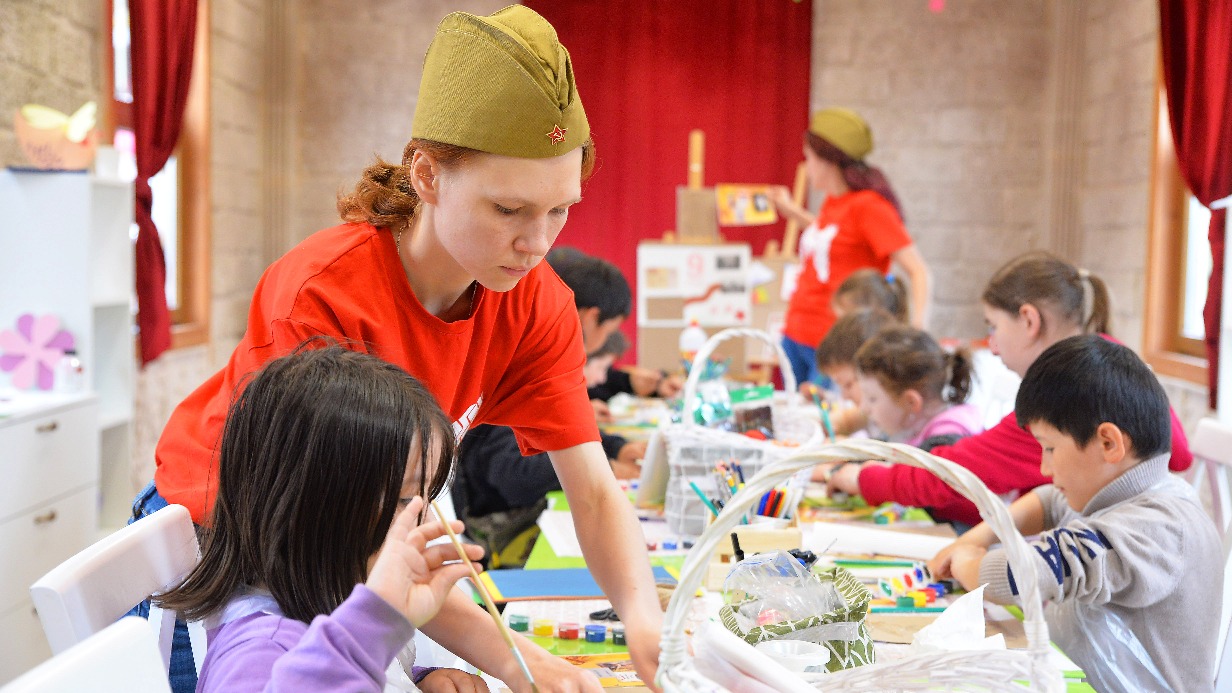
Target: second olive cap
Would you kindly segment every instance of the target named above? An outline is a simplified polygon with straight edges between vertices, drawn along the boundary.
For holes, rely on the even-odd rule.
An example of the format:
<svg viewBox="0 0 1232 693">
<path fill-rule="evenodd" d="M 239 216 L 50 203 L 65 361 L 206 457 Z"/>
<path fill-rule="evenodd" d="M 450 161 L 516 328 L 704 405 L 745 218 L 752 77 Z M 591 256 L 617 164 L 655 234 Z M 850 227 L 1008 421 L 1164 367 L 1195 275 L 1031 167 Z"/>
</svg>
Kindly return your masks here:
<svg viewBox="0 0 1232 693">
<path fill-rule="evenodd" d="M 850 109 L 834 107 L 815 112 L 810 119 L 809 131 L 829 142 L 849 156 L 860 161 L 873 150 L 872 131 L 862 117 Z"/>
</svg>

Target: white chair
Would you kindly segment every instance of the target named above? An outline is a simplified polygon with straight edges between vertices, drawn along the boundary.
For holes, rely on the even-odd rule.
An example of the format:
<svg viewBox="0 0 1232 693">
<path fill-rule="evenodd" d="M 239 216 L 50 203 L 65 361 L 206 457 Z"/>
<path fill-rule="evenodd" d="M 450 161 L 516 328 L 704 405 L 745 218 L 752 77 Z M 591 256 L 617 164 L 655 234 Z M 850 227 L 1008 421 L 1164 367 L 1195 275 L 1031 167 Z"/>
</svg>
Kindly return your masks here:
<svg viewBox="0 0 1232 693">
<path fill-rule="evenodd" d="M 0 693 L 170 693 L 170 686 L 154 639 L 144 619 L 129 617 L 116 622 L 38 666 L 1 688 Z"/>
<path fill-rule="evenodd" d="M 78 553 L 36 581 L 30 591 L 53 653 L 60 653 L 116 622 L 139 602 L 178 583 L 200 560 L 195 529 L 187 509 L 178 505 L 170 505 L 120 530 Z M 169 663 L 176 613 L 151 607 L 149 623 L 155 630 L 165 673 Z M 203 660 L 205 639 L 201 624 L 190 624 L 190 633 L 198 673 Z"/>
<path fill-rule="evenodd" d="M 1229 526 L 1232 521 L 1232 497 L 1229 474 L 1232 463 L 1232 427 L 1212 417 L 1207 417 L 1200 420 L 1194 436 L 1190 442 L 1190 448 L 1194 456 L 1194 463 L 1186 476 L 1201 496 L 1204 481 L 1209 494 L 1210 512 L 1223 541 L 1225 570 L 1221 627 L 1218 637 L 1216 653 L 1216 681 L 1223 684 L 1218 689 L 1232 691 L 1232 655 L 1229 651 L 1229 628 L 1232 624 L 1232 544 L 1232 533 Z"/>
<path fill-rule="evenodd" d="M 1229 469 L 1232 465 L 1232 427 L 1210 416 L 1200 420 L 1194 436 L 1190 443 L 1190 448 L 1195 457 L 1194 463 L 1187 477 L 1199 493 L 1204 479 L 1210 494 L 1210 511 L 1219 531 L 1226 537 L 1232 517 L 1232 495 L 1229 484 Z"/>
</svg>

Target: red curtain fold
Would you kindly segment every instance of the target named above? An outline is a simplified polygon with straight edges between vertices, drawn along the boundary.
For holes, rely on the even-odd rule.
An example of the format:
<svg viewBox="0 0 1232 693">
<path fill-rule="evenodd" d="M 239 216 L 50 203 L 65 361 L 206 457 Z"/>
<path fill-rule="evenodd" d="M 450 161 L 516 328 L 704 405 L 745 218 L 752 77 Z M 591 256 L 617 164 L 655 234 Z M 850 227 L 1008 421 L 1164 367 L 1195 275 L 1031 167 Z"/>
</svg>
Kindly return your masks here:
<svg viewBox="0 0 1232 693">
<path fill-rule="evenodd" d="M 1171 127 L 1181 174 L 1195 197 L 1206 206 L 1232 194 L 1232 0 L 1160 0 L 1160 11 L 1163 69 Z M 1213 211 L 1208 234 L 1213 262 L 1203 314 L 1206 334 L 1210 407 L 1216 406 L 1220 354 L 1218 349 L 1222 298 L 1226 210 Z"/>
<path fill-rule="evenodd" d="M 527 0 L 523 3 L 548 19 L 571 54 L 581 96 L 597 147 L 598 165 L 558 242 L 613 261 L 633 283 L 636 276 L 636 247 L 639 240 L 660 238 L 664 231 L 675 228 L 675 189 L 687 182 L 687 133 L 696 127 L 705 131 L 705 183 L 792 183 L 797 163 L 802 160 L 802 136 L 808 124 L 812 14 L 811 1 L 748 2 L 744 0 L 642 0 L 617 4 L 604 0 Z M 783 222 L 777 225 L 722 229 L 727 240 L 750 242 L 758 255 L 769 238 L 783 239 Z M 629 319 L 623 327 L 632 338 L 635 322 Z M 636 359 L 632 349 L 625 360 Z"/>
<path fill-rule="evenodd" d="M 135 218 L 139 229 L 135 251 L 135 267 L 141 359 L 143 366 L 160 355 L 171 344 L 171 320 L 166 299 L 166 270 L 164 252 L 151 214 L 152 195 L 148 179 L 162 169 L 178 143 L 189 88 L 196 28 L 197 0 L 129 0 L 130 19 L 134 133 L 136 142 Z"/>
</svg>

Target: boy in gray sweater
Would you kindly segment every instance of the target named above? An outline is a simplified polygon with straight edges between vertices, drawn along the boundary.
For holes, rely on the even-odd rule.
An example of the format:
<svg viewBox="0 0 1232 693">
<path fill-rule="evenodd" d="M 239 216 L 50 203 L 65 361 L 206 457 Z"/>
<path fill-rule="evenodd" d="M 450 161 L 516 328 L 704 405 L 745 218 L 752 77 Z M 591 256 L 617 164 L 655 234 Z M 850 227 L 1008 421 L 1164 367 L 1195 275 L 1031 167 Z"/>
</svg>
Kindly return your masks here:
<svg viewBox="0 0 1232 693">
<path fill-rule="evenodd" d="M 935 576 L 956 578 L 967 590 L 987 583 L 986 598 L 1001 603 L 1016 602 L 1023 579 L 1035 579 L 1046 604 L 1045 614 L 1052 640 L 1085 671 L 1089 682 L 1099 691 L 1177 691 L 1199 693 L 1213 690 L 1215 648 L 1222 602 L 1223 566 L 1221 540 L 1190 485 L 1169 473 L 1170 420 L 1166 395 L 1152 372 L 1130 349 L 1093 334 L 1062 340 L 1044 351 L 1028 369 L 1016 398 L 1017 424 L 1027 427 L 1043 448 L 1041 471 L 1054 482 L 1026 494 L 1011 504 L 1010 512 L 1022 535 L 1040 535 L 1031 543 L 1038 553 L 1033 577 L 1013 573 L 1002 549 L 988 550 L 997 539 L 986 523 L 978 525 L 934 557 L 929 566 Z"/>
</svg>

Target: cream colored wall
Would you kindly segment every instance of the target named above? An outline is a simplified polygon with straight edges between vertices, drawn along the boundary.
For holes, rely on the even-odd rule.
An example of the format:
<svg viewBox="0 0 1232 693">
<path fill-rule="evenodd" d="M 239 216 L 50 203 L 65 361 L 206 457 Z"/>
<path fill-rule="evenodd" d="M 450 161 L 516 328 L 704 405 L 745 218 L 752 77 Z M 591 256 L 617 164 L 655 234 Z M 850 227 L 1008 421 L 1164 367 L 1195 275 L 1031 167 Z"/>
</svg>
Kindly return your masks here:
<svg viewBox="0 0 1232 693">
<path fill-rule="evenodd" d="M 928 11 L 927 3 L 892 0 L 815 0 L 811 107 L 849 106 L 867 117 L 876 145 L 869 162 L 883 169 L 902 202 L 907 225 L 935 276 L 932 328 L 941 335 L 975 336 L 982 332 L 982 317 L 974 304 L 991 271 L 1009 257 L 1040 244 L 1045 225 L 1039 204 L 1045 193 L 1045 122 L 1041 116 L 1046 103 L 1049 52 L 1046 4 L 1032 0 L 990 3 L 979 0 L 951 0 L 939 14 Z"/>
<path fill-rule="evenodd" d="M 0 5 L 0 139 L 0 165 L 22 165 L 26 163 L 18 147 L 13 130 L 13 113 L 25 103 L 39 103 L 70 114 L 88 100 L 99 99 L 102 57 L 100 42 L 102 19 L 101 3 L 74 0 L 69 2 L 53 0 L 4 0 Z"/>
</svg>

